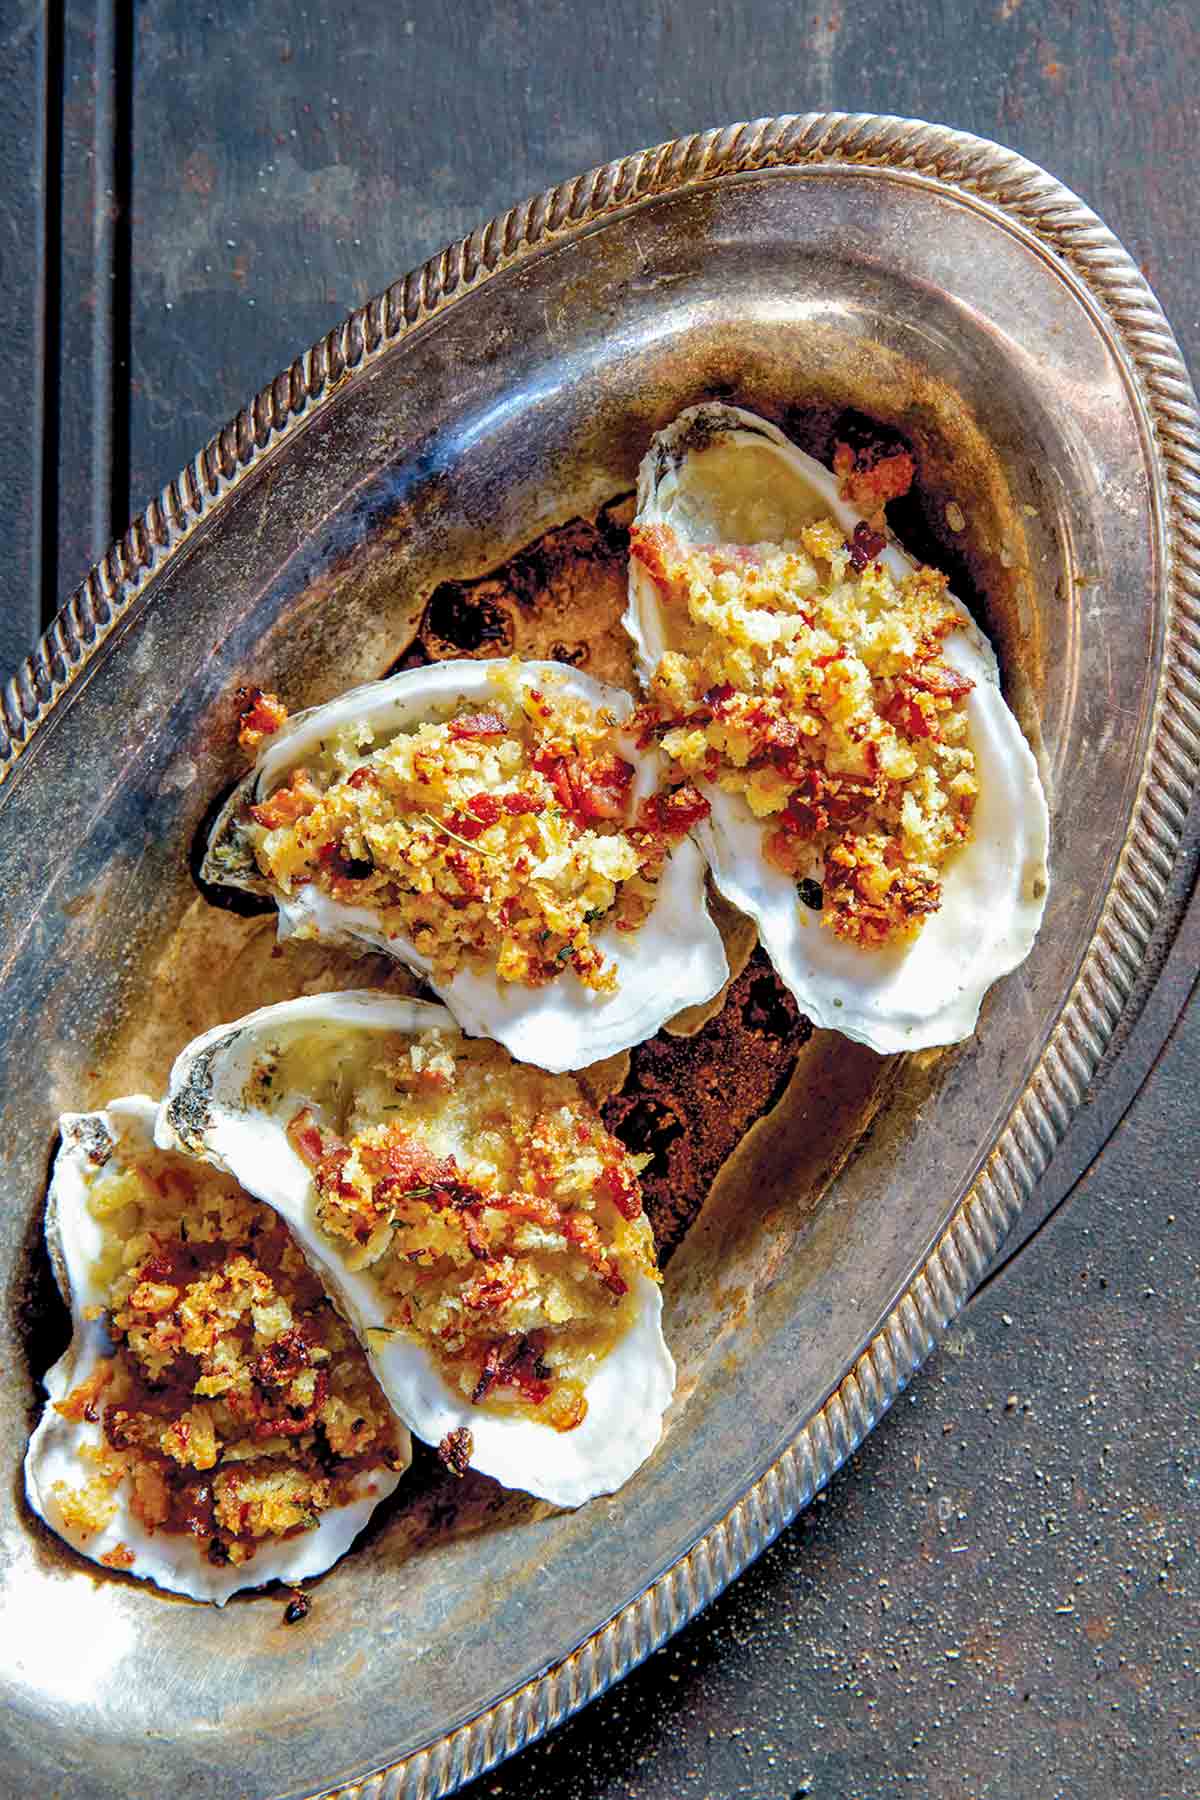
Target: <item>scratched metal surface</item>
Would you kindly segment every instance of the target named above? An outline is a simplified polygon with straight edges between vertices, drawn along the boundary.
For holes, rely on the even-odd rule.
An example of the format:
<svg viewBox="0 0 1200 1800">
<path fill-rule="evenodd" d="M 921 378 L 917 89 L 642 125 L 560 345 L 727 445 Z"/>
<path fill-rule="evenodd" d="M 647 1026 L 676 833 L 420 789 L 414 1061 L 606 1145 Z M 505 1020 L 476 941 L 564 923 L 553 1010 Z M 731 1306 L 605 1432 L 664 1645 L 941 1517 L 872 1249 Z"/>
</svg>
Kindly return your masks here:
<svg viewBox="0 0 1200 1800">
<path fill-rule="evenodd" d="M 36 360 L 45 328 L 49 352 L 5 447 L 4 650 L 9 657 L 111 533 L 253 389 L 355 302 L 508 200 L 604 157 L 712 120 L 832 104 L 934 117 L 1001 139 L 1042 162 L 1090 200 L 1131 246 L 1193 357 L 1200 339 L 1190 195 L 1199 44 L 1192 0 L 914 3 L 898 37 L 895 5 L 759 1 L 735 9 L 679 4 L 398 6 L 367 0 L 349 20 L 290 0 L 146 7 L 113 33 L 109 7 L 68 3 L 61 45 L 46 47 L 41 5 L 0 0 L 0 217 L 5 316 Z M 1194 1142 L 1196 1025 L 1187 1020 L 1131 1114 L 1057 1220 L 978 1298 L 948 1349 L 816 1510 L 684 1638 L 556 1739 L 479 1785 L 478 1792 L 569 1800 L 745 1795 L 882 1796 L 912 1785 L 933 1795 L 1180 1794 L 1195 1790 L 1196 1446 Z M 1098 1152 L 1191 989 L 1198 953 L 1194 919 L 1160 977 L 1142 1032 L 1096 1099 L 1093 1133 L 1047 1179 L 1047 1205 Z M 47 264 L 36 226 L 46 164 L 60 181 L 58 280 L 41 312 Z M 58 165 L 43 138 L 45 56 L 64 96 Z M 114 194 L 129 229 L 110 232 Z M 1068 1305 L 1071 1334 L 1049 1331 Z"/>
</svg>

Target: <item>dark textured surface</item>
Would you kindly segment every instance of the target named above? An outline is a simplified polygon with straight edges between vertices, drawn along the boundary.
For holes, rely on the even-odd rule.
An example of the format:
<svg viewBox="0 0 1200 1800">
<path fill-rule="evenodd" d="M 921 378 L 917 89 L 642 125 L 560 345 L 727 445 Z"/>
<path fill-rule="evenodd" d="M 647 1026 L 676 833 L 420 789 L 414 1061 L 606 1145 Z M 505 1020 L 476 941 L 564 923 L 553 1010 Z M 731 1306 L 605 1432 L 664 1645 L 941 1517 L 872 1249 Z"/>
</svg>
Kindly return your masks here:
<svg viewBox="0 0 1200 1800">
<path fill-rule="evenodd" d="M 1159 292 L 1187 354 L 1200 344 L 1192 201 L 1200 26 L 1193 0 L 919 0 L 901 16 L 894 4 L 761 0 L 737 9 L 662 0 L 420 7 L 361 0 L 351 15 L 290 0 L 67 7 L 56 90 L 63 95 L 61 291 L 53 294 L 51 358 L 42 358 L 43 209 L 44 7 L 0 0 L 0 309 L 18 389 L 0 449 L 0 496 L 9 555 L 0 602 L 0 659 L 9 665 L 30 631 L 41 591 L 42 504 L 49 493 L 62 528 L 47 541 L 64 592 L 106 540 L 126 497 L 140 506 L 260 384 L 355 303 L 491 212 L 582 167 L 674 133 L 740 116 L 824 106 L 912 113 L 980 131 L 1034 157 L 1083 194 L 1125 240 Z M 1194 1549 L 1200 1493 L 1196 1335 L 1195 1008 L 1127 1118 L 1058 1216 L 974 1302 L 947 1346 L 819 1504 L 703 1620 L 582 1718 L 472 1791 L 553 1800 L 692 1800 L 692 1796 L 875 1800 L 901 1792 L 1011 1799 L 1139 1794 L 1172 1800 L 1200 1790 L 1196 1649 L 1200 1604 Z M 132 206 L 113 215 L 121 90 L 132 76 Z M 1161 1030 L 1193 979 L 1195 934 L 1166 975 Z M 41 394 L 62 395 L 59 457 L 44 471 Z M 120 367 L 122 331 L 133 338 L 128 410 Z M 128 280 L 131 312 L 110 311 L 113 278 Z"/>
<path fill-rule="evenodd" d="M 1158 290 L 1187 351 L 1197 340 L 1190 197 L 1200 24 L 1192 0 L 974 0 L 960 5 L 918 0 L 901 31 L 895 0 L 754 0 L 738 7 L 680 0 L 620 0 L 600 8 L 568 0 L 504 0 L 431 8 L 385 0 L 357 0 L 348 19 L 332 7 L 266 0 L 217 0 L 199 13 L 183 0 L 138 9 L 135 122 L 133 494 L 136 504 L 174 475 L 214 425 L 353 305 L 513 200 L 640 146 L 729 119 L 826 107 L 904 113 L 980 131 L 1034 157 L 1090 201 L 1128 244 Z"/>
<path fill-rule="evenodd" d="M 654 1230 L 660 1265 L 665 1266 L 697 1214 L 717 1174 L 751 1124 L 779 1101 L 794 1071 L 800 1047 L 812 1036 L 812 1027 L 774 971 L 762 948 L 756 948 L 745 968 L 731 984 L 721 1010 L 695 1035 L 681 1039 L 663 1031 L 633 1051 L 629 1078 L 601 1110 L 606 1124 L 633 1152 L 652 1156 L 641 1175 L 644 1204 Z"/>
<path fill-rule="evenodd" d="M 46 196 L 45 167 L 47 86 L 43 77 L 47 58 L 46 29 L 41 6 L 0 0 L 0 327 L 10 371 L 10 396 L 0 440 L 0 521 L 7 553 L 0 565 L 0 677 L 5 677 L 26 652 L 40 627 L 43 571 L 42 518 L 44 438 L 46 407 L 44 340 Z"/>
<path fill-rule="evenodd" d="M 885 1800 L 907 1792 L 937 1800 L 1181 1800 L 1200 1791 L 1197 1529 L 1200 1525 L 1200 1366 L 1197 1362 L 1196 1141 L 1184 1141 L 1200 1047 L 1200 1015 L 1193 1008 L 1124 1124 L 1078 1192 L 1028 1250 L 974 1300 L 912 1388 L 808 1513 L 698 1623 L 548 1743 L 468 1790 L 470 1798 L 544 1796 L 546 1800 L 794 1800 Z"/>
</svg>

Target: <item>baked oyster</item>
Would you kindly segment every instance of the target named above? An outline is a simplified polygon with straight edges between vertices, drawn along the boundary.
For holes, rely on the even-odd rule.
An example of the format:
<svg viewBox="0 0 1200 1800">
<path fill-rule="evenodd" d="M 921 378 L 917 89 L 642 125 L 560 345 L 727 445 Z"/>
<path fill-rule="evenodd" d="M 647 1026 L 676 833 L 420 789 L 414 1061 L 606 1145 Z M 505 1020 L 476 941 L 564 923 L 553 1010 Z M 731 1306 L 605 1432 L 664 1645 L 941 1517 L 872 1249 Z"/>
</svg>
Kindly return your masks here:
<svg viewBox="0 0 1200 1800">
<path fill-rule="evenodd" d="M 622 691 L 552 661 L 484 663 L 463 660 L 408 671 L 289 718 L 271 697 L 259 695 L 247 716 L 242 737 L 258 759 L 217 820 L 202 870 L 204 880 L 271 896 L 279 907 L 279 934 L 348 939 L 385 951 L 425 977 L 467 1033 L 495 1038 L 519 1058 L 554 1072 L 578 1068 L 645 1040 L 676 1012 L 713 997 L 728 976 L 724 949 L 704 902 L 705 862 L 689 833 L 708 805 L 686 780 L 665 785 L 669 766 L 653 746 L 640 746 L 627 727 L 634 702 Z"/>
<path fill-rule="evenodd" d="M 223 1604 L 234 1592 L 276 1579 L 293 1582 L 324 1572 L 347 1551 L 379 1502 L 394 1490 L 411 1458 L 408 1434 L 391 1413 L 350 1330 L 334 1310 L 280 1219 L 216 1170 L 154 1145 L 155 1101 L 137 1095 L 113 1101 L 103 1112 L 65 1115 L 47 1203 L 46 1236 L 56 1278 L 71 1311 L 71 1345 L 44 1377 L 48 1401 L 24 1459 L 28 1503 L 58 1535 L 91 1560 L 200 1600 Z"/>
<path fill-rule="evenodd" d="M 461 1473 L 468 1466 L 567 1508 L 619 1487 L 654 1449 L 674 1386 L 674 1366 L 663 1337 L 652 1231 L 642 1208 L 636 1160 L 610 1135 L 573 1080 L 515 1062 L 496 1044 L 464 1036 L 443 1007 L 352 990 L 273 1005 L 197 1038 L 177 1060 L 157 1127 L 157 1139 L 224 1169 L 283 1217 L 360 1337 L 385 1395 L 401 1419 Z"/>
<path fill-rule="evenodd" d="M 833 476 L 765 420 L 735 408 L 707 404 L 688 410 L 655 438 L 640 470 L 625 621 L 649 696 L 642 727 L 709 801 L 711 812 L 695 828 L 718 889 L 753 918 L 776 969 L 810 1019 L 886 1053 L 952 1043 L 971 1035 L 986 988 L 1029 955 L 1048 894 L 1048 811 L 1034 756 L 1002 696 L 995 653 L 939 573 L 916 566 L 875 520 L 866 520 L 843 499 Z"/>
</svg>

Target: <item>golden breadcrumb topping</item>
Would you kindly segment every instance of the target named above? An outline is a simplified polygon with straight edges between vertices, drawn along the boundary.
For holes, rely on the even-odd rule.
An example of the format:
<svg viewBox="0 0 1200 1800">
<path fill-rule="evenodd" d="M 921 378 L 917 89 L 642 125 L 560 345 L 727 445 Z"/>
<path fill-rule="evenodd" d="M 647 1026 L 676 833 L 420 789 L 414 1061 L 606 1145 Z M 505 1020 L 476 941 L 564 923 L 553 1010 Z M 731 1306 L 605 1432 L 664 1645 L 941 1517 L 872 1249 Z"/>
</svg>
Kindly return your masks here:
<svg viewBox="0 0 1200 1800">
<path fill-rule="evenodd" d="M 432 1349 L 447 1380 L 478 1406 L 528 1409 L 563 1431 L 578 1425 L 586 1413 L 586 1381 L 632 1321 L 639 1273 L 656 1277 L 652 1231 L 642 1209 L 638 1174 L 646 1159 L 633 1157 L 611 1136 L 572 1080 L 516 1064 L 491 1042 L 444 1036 L 435 1029 L 414 1039 L 391 1038 L 382 1056 L 377 1040 L 370 1067 L 355 1074 L 355 1101 L 338 1130 L 321 1121 L 319 1099 L 290 1120 L 289 1140 L 314 1173 L 317 1223 L 350 1269 L 369 1271 L 379 1290 L 389 1330 L 413 1336 Z"/>
<path fill-rule="evenodd" d="M 616 986 L 615 970 L 593 942 L 597 928 L 635 932 L 653 906 L 665 856 L 708 807 L 691 788 L 636 801 L 630 740 L 607 710 L 595 710 L 548 682 L 543 690 L 524 688 L 516 664 L 497 667 L 494 696 L 485 706 L 460 704 L 451 716 L 377 741 L 365 723 L 351 724 L 324 740 L 318 753 L 250 811 L 243 829 L 262 873 L 284 895 L 312 883 L 342 903 L 373 909 L 388 935 L 406 938 L 445 980 L 466 963 L 487 963 L 505 981 L 540 986 L 569 970 L 588 988 L 608 992 Z M 256 704 L 254 719 L 264 712 L 265 695 Z"/>
<path fill-rule="evenodd" d="M 121 1500 L 145 1530 L 194 1535 L 213 1563 L 247 1563 L 263 1540 L 287 1537 L 313 1527 L 323 1512 L 358 1496 L 364 1472 L 401 1467 L 401 1433 L 352 1334 L 331 1306 L 282 1222 L 222 1174 L 149 1149 L 121 1167 L 112 1159 L 90 1182 L 88 1208 L 103 1230 L 103 1252 L 94 1274 L 107 1293 L 106 1325 L 118 1349 L 56 1406 L 64 1418 L 101 1424 L 101 1443 L 79 1447 L 94 1475 L 78 1488 L 59 1482 L 53 1490 L 65 1527 L 85 1536 L 105 1528 Z"/>
<path fill-rule="evenodd" d="M 942 641 L 960 622 L 941 574 L 925 567 L 898 580 L 878 558 L 885 538 L 861 524 L 849 542 L 831 519 L 805 528 L 798 544 L 684 549 L 668 526 L 634 527 L 631 550 L 656 583 L 673 643 L 655 670 L 641 725 L 686 774 L 740 795 L 763 823 L 767 859 L 797 878 L 801 902 L 821 912 L 822 922 L 850 942 L 874 947 L 910 936 L 940 904 L 945 862 L 969 835 L 978 782 L 964 703 L 973 683 L 943 659 Z"/>
</svg>

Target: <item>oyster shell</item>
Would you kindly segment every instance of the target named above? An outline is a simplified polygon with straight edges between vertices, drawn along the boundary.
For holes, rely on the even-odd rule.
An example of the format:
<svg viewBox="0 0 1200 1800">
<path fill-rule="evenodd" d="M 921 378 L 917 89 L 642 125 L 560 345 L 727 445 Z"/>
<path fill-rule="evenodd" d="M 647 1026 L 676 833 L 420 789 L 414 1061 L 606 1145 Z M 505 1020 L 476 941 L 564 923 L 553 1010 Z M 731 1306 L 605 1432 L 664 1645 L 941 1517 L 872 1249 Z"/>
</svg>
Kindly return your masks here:
<svg viewBox="0 0 1200 1800">
<path fill-rule="evenodd" d="M 586 1414 L 573 1429 L 558 1429 L 525 1411 L 492 1411 L 452 1385 L 423 1341 L 391 1325 L 394 1301 L 318 1221 L 314 1178 L 287 1129 L 305 1109 L 340 1131 L 354 1109 L 367 1061 L 384 1033 L 417 1039 L 434 1030 L 451 1053 L 457 1045 L 465 1058 L 504 1058 L 504 1052 L 463 1039 L 445 1008 L 364 991 L 348 991 L 273 1005 L 201 1036 L 184 1050 L 175 1064 L 157 1127 L 157 1140 L 218 1165 L 282 1215 L 362 1341 L 380 1385 L 396 1412 L 418 1437 L 438 1446 L 452 1433 L 470 1432 L 470 1465 L 508 1485 L 569 1508 L 620 1486 L 654 1450 L 674 1387 L 675 1367 L 662 1335 L 658 1282 L 639 1272 L 628 1291 L 627 1328 L 592 1369 L 585 1386 Z M 520 1102 L 520 1083 L 547 1084 L 551 1078 L 504 1059 L 506 1069 L 487 1077 L 501 1087 L 492 1105 L 500 1116 Z M 469 1150 L 466 1112 L 447 1109 L 427 1127 L 440 1153 Z M 578 1092 L 567 1077 L 554 1078 L 555 1104 L 578 1104 Z M 506 1103 L 503 1083 L 517 1083 Z"/>
<path fill-rule="evenodd" d="M 1048 891 L 1048 811 L 1034 756 L 1002 696 L 995 653 L 962 604 L 954 601 L 962 622 L 942 643 L 942 660 L 975 684 L 965 703 L 980 785 L 971 838 L 952 854 L 944 873 L 941 905 L 913 940 L 870 948 L 844 940 L 803 914 L 793 877 L 769 864 L 762 853 L 763 827 L 742 797 L 700 780 L 712 812 L 695 830 L 719 890 L 754 919 L 775 968 L 812 1021 L 887 1053 L 954 1043 L 973 1033 L 985 990 L 1028 956 L 1041 921 Z M 840 498 L 835 478 L 770 423 L 743 409 L 702 404 L 685 412 L 655 437 L 639 471 L 637 525 L 670 525 L 682 546 L 784 544 L 819 519 L 831 516 L 849 537 L 865 520 Z M 638 673 L 647 683 L 665 650 L 680 647 L 653 578 L 631 557 L 626 627 L 635 645 Z M 916 566 L 894 541 L 877 556 L 900 579 Z"/>
<path fill-rule="evenodd" d="M 325 1510 L 312 1527 L 293 1536 L 264 1540 L 250 1562 L 243 1564 L 211 1562 L 198 1538 L 183 1532 L 149 1531 L 130 1510 L 127 1479 L 115 1490 L 110 1518 L 93 1530 L 64 1515 L 63 1495 L 96 1479 L 96 1456 L 105 1443 L 101 1417 L 70 1419 L 56 1407 L 115 1355 L 101 1316 L 109 1291 L 95 1271 L 105 1248 L 105 1230 L 89 1209 L 89 1194 L 98 1176 L 108 1170 L 119 1172 L 139 1157 L 153 1152 L 157 1103 L 142 1095 L 115 1100 L 101 1113 L 64 1115 L 60 1122 L 62 1142 L 54 1167 L 46 1210 L 46 1238 L 56 1279 L 71 1312 L 73 1335 L 67 1350 L 43 1378 L 49 1401 L 30 1441 L 23 1468 L 29 1506 L 80 1554 L 192 1598 L 223 1605 L 235 1592 L 274 1580 L 296 1582 L 322 1573 L 346 1553 L 380 1501 L 395 1489 L 403 1471 L 379 1466 L 359 1472 L 352 1501 Z M 411 1456 L 407 1433 L 399 1432 L 406 1468 Z"/>
<path fill-rule="evenodd" d="M 632 933 L 605 926 L 594 932 L 595 947 L 616 969 L 617 991 L 603 994 L 583 986 L 571 971 L 540 987 L 499 979 L 492 968 L 463 966 L 449 979 L 437 980 L 431 963 L 408 938 L 384 931 L 378 910 L 346 904 L 310 881 L 289 895 L 271 887 L 260 872 L 242 826 L 249 806 L 263 801 L 333 733 L 351 724 L 370 728 L 375 747 L 426 722 L 438 722 L 464 701 L 494 701 L 497 664 L 464 660 L 439 663 L 357 688 L 324 705 L 299 713 L 265 744 L 254 768 L 234 792 L 215 824 L 201 870 L 202 880 L 274 898 L 279 908 L 279 937 L 298 932 L 327 939 L 351 939 L 387 953 L 426 978 L 467 1034 L 492 1037 L 519 1058 L 555 1073 L 579 1068 L 642 1042 L 677 1012 L 712 998 L 729 975 L 722 942 L 705 904 L 705 862 L 695 843 L 685 837 L 667 857 L 656 902 L 645 921 Z M 565 695 L 626 720 L 635 705 L 629 695 L 559 663 L 532 661 L 520 665 L 518 679 L 526 689 L 553 683 Z M 666 764 L 656 751 L 638 750 L 632 736 L 622 741 L 622 753 L 637 771 L 630 793 L 631 810 L 659 788 Z"/>
</svg>

